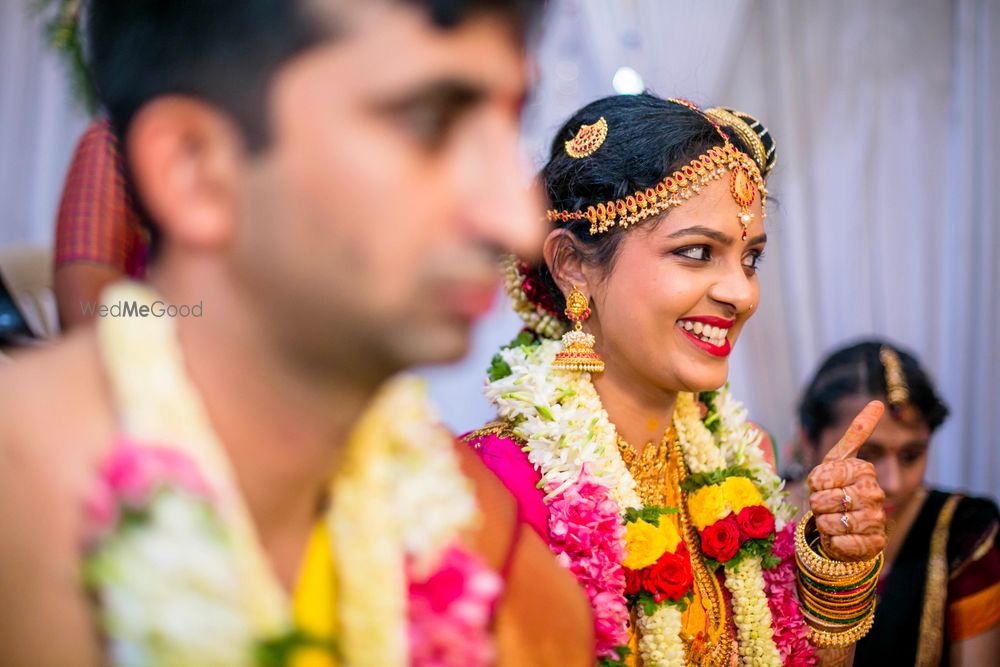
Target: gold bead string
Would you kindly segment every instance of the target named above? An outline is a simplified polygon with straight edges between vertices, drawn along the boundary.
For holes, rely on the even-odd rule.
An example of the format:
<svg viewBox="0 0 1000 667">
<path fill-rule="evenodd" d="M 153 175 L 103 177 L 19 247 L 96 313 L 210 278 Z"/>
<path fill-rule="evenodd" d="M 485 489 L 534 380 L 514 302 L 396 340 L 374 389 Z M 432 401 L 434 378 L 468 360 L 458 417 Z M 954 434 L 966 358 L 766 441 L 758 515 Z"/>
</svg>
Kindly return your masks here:
<svg viewBox="0 0 1000 667">
<path fill-rule="evenodd" d="M 681 488 L 687 472 L 680 441 L 673 429 L 669 429 L 664 438 L 664 444 L 668 443 L 667 437 L 671 437 L 669 449 L 674 461 L 673 471 L 675 484 L 680 496 L 679 506 L 682 531 L 685 541 L 689 546 L 688 550 L 695 581 L 699 588 L 703 598 L 710 601 L 708 612 L 709 621 L 718 632 L 719 641 L 699 663 L 705 667 L 722 667 L 729 664 L 734 640 L 730 635 L 724 597 L 719 582 L 713 573 L 707 572 L 700 548 L 696 548 L 699 542 L 689 514 L 687 503 L 687 495 Z"/>
</svg>

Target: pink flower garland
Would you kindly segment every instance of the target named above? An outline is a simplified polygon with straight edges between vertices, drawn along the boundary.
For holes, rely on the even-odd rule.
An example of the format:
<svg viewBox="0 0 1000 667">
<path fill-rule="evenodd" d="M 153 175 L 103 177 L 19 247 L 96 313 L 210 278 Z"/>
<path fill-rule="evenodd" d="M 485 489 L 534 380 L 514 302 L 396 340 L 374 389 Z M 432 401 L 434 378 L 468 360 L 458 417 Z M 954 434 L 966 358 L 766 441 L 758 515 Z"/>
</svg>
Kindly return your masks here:
<svg viewBox="0 0 1000 667">
<path fill-rule="evenodd" d="M 496 657 L 490 629 L 494 607 L 502 588 L 501 578 L 480 560 L 458 547 L 452 547 L 446 551 L 440 568 L 424 581 L 418 582 L 411 579 L 408 604 L 411 663 L 414 667 L 485 667 L 494 663 Z"/>
<path fill-rule="evenodd" d="M 112 447 L 100 470 L 98 481 L 86 500 L 85 508 L 89 521 L 90 539 L 96 540 L 113 530 L 120 516 L 121 508 L 141 509 L 149 503 L 158 490 L 169 487 L 182 490 L 210 501 L 211 492 L 196 465 L 189 457 L 169 447 L 145 446 L 119 439 Z"/>
<path fill-rule="evenodd" d="M 619 658 L 615 649 L 627 645 L 629 640 L 627 628 L 629 613 L 625 597 L 625 573 L 621 564 L 625 557 L 624 537 L 625 529 L 620 516 L 618 504 L 611 498 L 606 487 L 592 481 L 584 468 L 578 479 L 561 493 L 553 498 L 549 506 L 549 523 L 550 547 L 560 562 L 574 574 L 587 594 L 595 615 L 595 633 L 597 658 Z"/>
<path fill-rule="evenodd" d="M 779 565 L 772 569 L 764 569 L 765 592 L 773 620 L 772 627 L 775 644 L 786 667 L 811 667 L 817 664 L 814 646 L 809 642 L 809 630 L 803 618 L 796 592 L 796 567 L 794 557 L 794 537 L 795 523 L 791 522 L 781 531 L 776 534 L 772 553 L 782 560 Z"/>
</svg>

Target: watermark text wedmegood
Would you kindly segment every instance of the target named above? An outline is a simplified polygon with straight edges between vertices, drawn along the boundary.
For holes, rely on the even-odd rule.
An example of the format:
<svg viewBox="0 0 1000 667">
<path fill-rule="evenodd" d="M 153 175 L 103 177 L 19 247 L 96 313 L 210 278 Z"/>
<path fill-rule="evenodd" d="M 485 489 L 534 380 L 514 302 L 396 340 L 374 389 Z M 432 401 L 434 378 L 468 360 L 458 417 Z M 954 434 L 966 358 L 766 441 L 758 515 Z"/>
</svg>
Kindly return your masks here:
<svg viewBox="0 0 1000 667">
<path fill-rule="evenodd" d="M 151 303 L 143 303 L 133 300 L 123 300 L 110 304 L 99 304 L 95 302 L 80 302 L 81 311 L 84 316 L 105 318 L 146 317 L 192 317 L 199 318 L 203 316 L 203 303 L 178 305 L 167 303 L 161 300 L 157 300 Z"/>
</svg>

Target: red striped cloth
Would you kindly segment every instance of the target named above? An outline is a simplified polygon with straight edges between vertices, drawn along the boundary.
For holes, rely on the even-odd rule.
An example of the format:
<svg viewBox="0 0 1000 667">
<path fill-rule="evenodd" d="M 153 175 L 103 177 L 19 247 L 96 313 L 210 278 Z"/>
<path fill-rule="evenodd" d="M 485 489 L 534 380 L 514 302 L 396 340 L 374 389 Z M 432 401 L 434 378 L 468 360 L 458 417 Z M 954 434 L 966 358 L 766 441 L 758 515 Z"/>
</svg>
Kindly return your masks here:
<svg viewBox="0 0 1000 667">
<path fill-rule="evenodd" d="M 142 225 L 126 184 L 125 171 L 118 141 L 107 120 L 97 119 L 91 124 L 78 142 L 62 193 L 57 219 L 55 247 L 55 266 L 75 261 L 91 261 L 115 268 L 134 278 L 143 278 L 148 257 L 149 233 Z"/>
</svg>

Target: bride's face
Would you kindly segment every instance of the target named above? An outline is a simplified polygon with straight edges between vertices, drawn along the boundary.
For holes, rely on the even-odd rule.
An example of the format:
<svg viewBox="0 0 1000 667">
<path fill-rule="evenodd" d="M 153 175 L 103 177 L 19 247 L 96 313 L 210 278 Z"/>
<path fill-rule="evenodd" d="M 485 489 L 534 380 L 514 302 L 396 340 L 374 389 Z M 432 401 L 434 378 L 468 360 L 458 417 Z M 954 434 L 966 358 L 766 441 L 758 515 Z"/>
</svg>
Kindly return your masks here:
<svg viewBox="0 0 1000 667">
<path fill-rule="evenodd" d="M 744 240 L 738 218 L 740 210 L 730 194 L 730 178 L 724 177 L 703 188 L 701 193 L 667 214 L 660 223 L 627 230 L 611 270 L 602 277 L 597 267 L 585 269 L 595 305 L 588 329 L 597 337 L 597 348 L 611 372 L 626 381 L 670 391 L 703 391 L 717 389 L 725 383 L 728 373 L 728 357 L 746 321 L 760 304 L 757 267 L 766 242 L 759 193 L 752 205 L 753 217 Z"/>
</svg>

